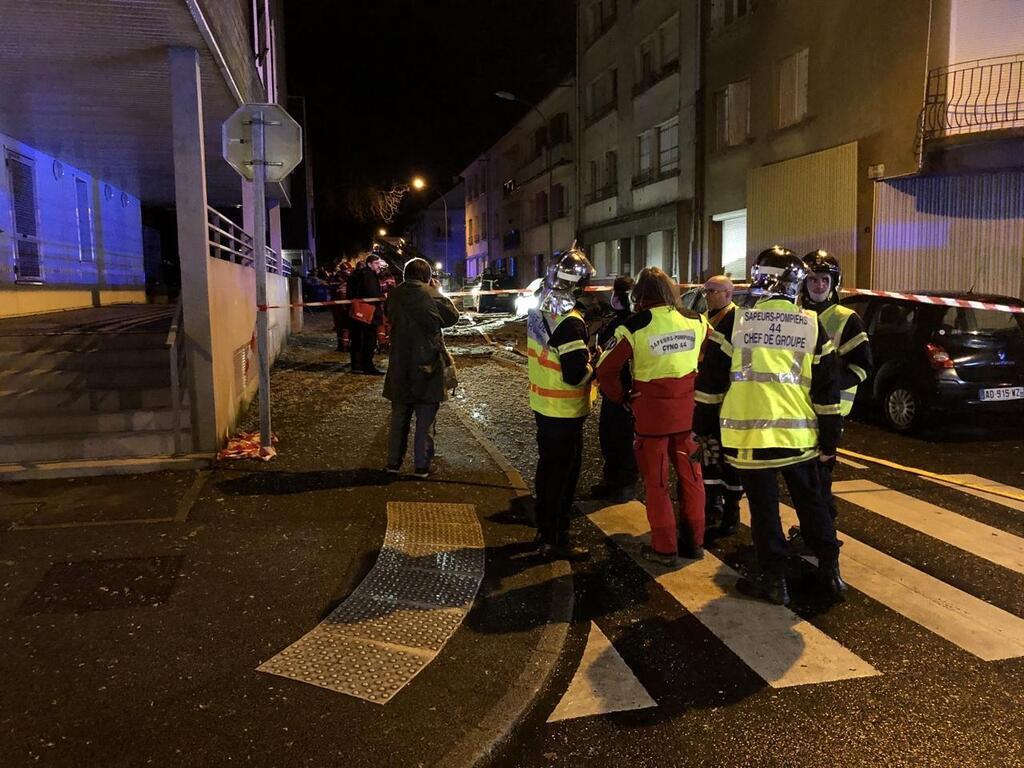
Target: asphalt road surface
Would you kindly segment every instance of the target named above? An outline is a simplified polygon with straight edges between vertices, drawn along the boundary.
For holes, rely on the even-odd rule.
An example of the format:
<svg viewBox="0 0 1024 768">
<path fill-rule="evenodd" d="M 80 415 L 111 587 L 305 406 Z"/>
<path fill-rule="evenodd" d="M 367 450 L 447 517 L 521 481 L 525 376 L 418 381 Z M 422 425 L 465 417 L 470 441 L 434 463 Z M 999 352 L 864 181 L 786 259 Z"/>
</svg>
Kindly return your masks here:
<svg viewBox="0 0 1024 768">
<path fill-rule="evenodd" d="M 670 572 L 641 566 L 635 555 L 646 521 L 639 505 L 608 510 L 599 503 L 585 503 L 572 528 L 578 540 L 592 546 L 593 561 L 575 568 L 576 620 L 555 681 L 494 763 L 509 766 L 1019 766 L 1024 758 L 1024 501 L 926 479 L 910 471 L 856 459 L 838 465 L 836 475 L 844 573 L 852 588 L 845 604 L 823 605 L 808 580 L 813 567 L 795 558 L 788 569 L 795 599 L 790 611 L 738 597 L 730 583 L 754 562 L 748 528 L 711 546 L 705 560 Z M 1020 420 L 945 420 L 917 437 L 896 436 L 870 421 L 850 421 L 843 445 L 851 451 L 1024 497 L 1024 427 Z M 530 481 L 535 459 L 532 418 L 525 404 L 525 368 L 483 361 L 462 366 L 463 389 L 457 401 Z M 599 478 L 595 418 L 590 418 L 582 493 Z"/>
</svg>

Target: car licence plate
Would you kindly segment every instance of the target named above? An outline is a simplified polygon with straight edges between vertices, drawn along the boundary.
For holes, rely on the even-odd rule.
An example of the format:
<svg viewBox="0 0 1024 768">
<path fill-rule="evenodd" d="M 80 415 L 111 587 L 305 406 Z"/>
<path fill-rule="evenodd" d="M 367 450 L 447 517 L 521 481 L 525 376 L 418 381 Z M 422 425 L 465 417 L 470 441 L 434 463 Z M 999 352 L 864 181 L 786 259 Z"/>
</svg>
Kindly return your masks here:
<svg viewBox="0 0 1024 768">
<path fill-rule="evenodd" d="M 999 388 L 994 388 L 984 389 L 980 391 L 980 400 L 985 401 L 990 401 L 1013 400 L 1024 399 L 1024 387 L 1003 387 Z"/>
</svg>

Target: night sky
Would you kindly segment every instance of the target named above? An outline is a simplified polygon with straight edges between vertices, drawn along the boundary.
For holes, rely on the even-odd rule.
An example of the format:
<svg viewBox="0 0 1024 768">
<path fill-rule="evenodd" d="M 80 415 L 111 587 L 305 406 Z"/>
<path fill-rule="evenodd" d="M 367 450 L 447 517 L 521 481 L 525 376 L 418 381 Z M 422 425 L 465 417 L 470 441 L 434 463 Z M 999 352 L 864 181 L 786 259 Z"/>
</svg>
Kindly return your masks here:
<svg viewBox="0 0 1024 768">
<path fill-rule="evenodd" d="M 496 90 L 506 90 L 528 100 L 537 100 L 574 71 L 575 9 L 572 0 L 285 0 L 288 94 L 306 96 L 315 178 L 320 263 L 328 263 L 368 242 L 375 225 L 358 223 L 345 215 L 344 195 L 347 187 L 388 186 L 421 173 L 436 192 L 449 187 L 453 177 L 524 115 L 527 108 L 493 97 Z M 410 193 L 403 208 L 403 219 L 436 197 Z"/>
</svg>

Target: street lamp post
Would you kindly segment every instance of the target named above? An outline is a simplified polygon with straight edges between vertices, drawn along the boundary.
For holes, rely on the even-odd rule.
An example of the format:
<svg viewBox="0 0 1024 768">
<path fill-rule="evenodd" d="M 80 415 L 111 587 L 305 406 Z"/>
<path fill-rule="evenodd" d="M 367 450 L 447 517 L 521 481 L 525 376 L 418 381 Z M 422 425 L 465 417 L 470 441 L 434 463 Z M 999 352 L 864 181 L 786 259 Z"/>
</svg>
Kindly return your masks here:
<svg viewBox="0 0 1024 768">
<path fill-rule="evenodd" d="M 522 104 L 532 109 L 540 118 L 545 130 L 545 161 L 547 169 L 547 202 L 548 236 L 549 258 L 553 258 L 554 253 L 553 244 L 552 175 L 551 148 L 550 122 L 541 110 L 534 104 L 506 91 L 497 91 L 494 95 L 501 99 Z"/>
</svg>

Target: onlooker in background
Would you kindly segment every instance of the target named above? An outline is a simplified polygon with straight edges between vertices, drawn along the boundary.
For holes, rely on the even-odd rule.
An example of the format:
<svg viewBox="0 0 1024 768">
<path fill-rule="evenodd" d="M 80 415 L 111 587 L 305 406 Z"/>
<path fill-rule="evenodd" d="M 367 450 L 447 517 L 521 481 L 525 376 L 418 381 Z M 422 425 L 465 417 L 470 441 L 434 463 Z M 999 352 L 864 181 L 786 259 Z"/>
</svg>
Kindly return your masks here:
<svg viewBox="0 0 1024 768">
<path fill-rule="evenodd" d="M 356 302 L 350 305 L 350 350 L 352 371 L 372 375 L 383 375 L 384 372 L 377 369 L 373 359 L 377 341 L 377 328 L 383 321 L 383 310 L 378 302 Z M 387 265 L 382 257 L 374 252 L 354 270 L 348 281 L 348 297 L 353 300 L 366 299 L 381 299 L 382 293 L 378 275 Z"/>
<path fill-rule="evenodd" d="M 415 257 L 404 265 L 404 282 L 391 290 L 387 302 L 387 312 L 391 325 L 391 346 L 383 393 L 392 403 L 387 465 L 388 473 L 399 473 L 406 449 L 412 416 L 417 416 L 414 443 L 415 476 L 426 478 L 429 474 L 434 452 L 431 432 L 440 403 L 446 399 L 445 378 L 446 359 L 441 328 L 455 325 L 460 315 L 451 300 L 440 294 L 438 281 L 432 278 L 430 263 Z"/>
<path fill-rule="evenodd" d="M 631 500 L 636 496 L 635 486 L 638 474 L 633 444 L 634 436 L 632 414 L 626 405 L 619 403 L 607 396 L 602 396 L 599 420 L 599 434 L 603 465 L 602 481 L 591 488 L 591 496 L 596 499 L 610 499 L 619 503 Z M 614 315 L 598 332 L 597 337 L 599 348 L 609 346 L 617 330 L 631 316 L 629 295 L 635 283 L 630 276 L 620 276 L 614 281 L 611 302 Z M 620 380 L 623 391 L 630 391 L 632 384 L 629 366 L 622 366 Z"/>
<path fill-rule="evenodd" d="M 338 265 L 329 282 L 332 300 L 343 300 L 347 298 L 348 292 L 348 280 L 354 269 L 351 261 L 346 255 Z M 348 348 L 346 336 L 349 328 L 349 304 L 337 304 L 331 306 L 334 329 L 337 337 L 337 351 L 342 352 Z"/>
</svg>

